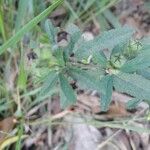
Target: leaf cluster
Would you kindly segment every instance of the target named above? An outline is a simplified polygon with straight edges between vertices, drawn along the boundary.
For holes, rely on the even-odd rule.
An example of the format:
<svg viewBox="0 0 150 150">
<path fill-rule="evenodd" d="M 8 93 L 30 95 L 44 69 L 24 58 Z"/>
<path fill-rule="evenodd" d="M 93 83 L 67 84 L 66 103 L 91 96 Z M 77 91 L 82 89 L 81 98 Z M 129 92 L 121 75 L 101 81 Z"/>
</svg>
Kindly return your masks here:
<svg viewBox="0 0 150 150">
<path fill-rule="evenodd" d="M 133 35 L 136 31 L 131 28 L 126 26 L 115 29 L 110 30 L 99 35 L 90 41 L 84 38 L 83 34 L 77 26 L 73 24 L 68 25 L 65 30 L 60 29 L 53 26 L 50 20 L 46 20 L 45 24 L 45 28 L 50 47 L 49 52 L 52 55 L 47 60 L 50 65 L 46 66 L 48 69 L 47 73 L 42 81 L 43 83 L 39 96 L 42 97 L 49 94 L 54 87 L 58 87 L 59 91 L 61 107 L 65 108 L 76 103 L 76 94 L 75 90 L 71 85 L 72 82 L 77 82 L 80 88 L 87 89 L 96 90 L 100 95 L 100 105 L 102 111 L 107 111 L 111 102 L 113 89 L 114 90 L 122 93 L 126 93 L 134 98 L 126 104 L 128 108 L 134 108 L 137 104 L 143 100 L 149 103 L 150 99 L 150 80 L 149 82 L 150 74 L 150 59 L 150 53 L 149 48 L 148 39 L 140 40 L 134 40 Z"/>
</svg>

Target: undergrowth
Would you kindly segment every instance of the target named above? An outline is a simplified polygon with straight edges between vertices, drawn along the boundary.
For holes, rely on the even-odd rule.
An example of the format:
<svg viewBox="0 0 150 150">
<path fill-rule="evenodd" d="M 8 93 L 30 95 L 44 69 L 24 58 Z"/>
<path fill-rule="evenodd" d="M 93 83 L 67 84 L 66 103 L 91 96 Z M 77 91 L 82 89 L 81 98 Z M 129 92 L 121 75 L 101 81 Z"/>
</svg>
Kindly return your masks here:
<svg viewBox="0 0 150 150">
<path fill-rule="evenodd" d="M 77 1 L 74 6 L 70 5 L 70 0 L 64 2 L 64 7 L 70 12 L 68 18 L 66 18 L 62 21 L 61 28 L 55 27 L 50 19 L 46 19 L 47 16 L 55 10 L 58 6 L 62 5 L 63 0 L 55 0 L 49 7 L 47 2 L 39 1 L 32 3 L 31 1 L 25 2 L 24 0 L 20 0 L 17 9 L 18 13 L 16 13 L 14 1 L 5 1 L 0 1 L 0 6 L 6 6 L 4 7 L 0 7 L 0 32 L 1 36 L 0 41 L 1 44 L 0 49 L 0 114 L 2 118 L 14 115 L 18 122 L 16 129 L 15 136 L 3 143 L 0 147 L 5 147 L 14 142 L 18 141 L 14 149 L 20 149 L 21 145 L 21 140 L 27 137 L 24 133 L 23 127 L 26 121 L 25 117 L 28 111 L 54 95 L 59 95 L 61 108 L 65 110 L 69 107 L 76 104 L 77 98 L 76 90 L 71 83 L 75 83 L 80 89 L 89 90 L 96 90 L 100 96 L 100 110 L 104 112 L 108 111 L 112 98 L 113 91 L 117 91 L 131 96 L 131 98 L 126 105 L 126 109 L 131 109 L 136 108 L 137 105 L 143 101 L 149 104 L 150 102 L 150 50 L 149 37 L 138 40 L 134 38 L 135 36 L 136 30 L 128 26 L 121 26 L 117 20 L 107 8 L 117 3 L 117 0 L 107 1 L 106 0 L 100 1 L 101 5 L 97 5 L 98 1 L 87 0 L 86 6 L 83 7 L 83 1 Z M 90 21 L 94 19 L 91 13 L 96 17 L 98 16 L 100 20 L 103 20 L 102 29 L 104 32 L 92 39 L 88 39 L 81 30 Z M 150 132 L 148 129 L 137 128 L 126 124 L 121 125 L 125 122 L 125 120 L 121 120 L 121 124 L 118 124 L 111 122 L 86 122 L 87 124 L 91 124 L 97 126 L 105 126 L 115 128 L 119 128 L 142 132 Z M 43 123 L 47 122 L 53 124 L 63 124 L 63 122 L 50 122 L 48 117 Z M 111 23 L 114 29 L 106 31 Z M 75 22 L 81 24 L 81 29 L 76 25 L 71 22 Z M 4 13 L 5 8 L 9 10 L 5 15 Z M 4 21 L 5 17 L 10 19 Z M 109 19 L 109 23 L 105 20 Z"/>
</svg>

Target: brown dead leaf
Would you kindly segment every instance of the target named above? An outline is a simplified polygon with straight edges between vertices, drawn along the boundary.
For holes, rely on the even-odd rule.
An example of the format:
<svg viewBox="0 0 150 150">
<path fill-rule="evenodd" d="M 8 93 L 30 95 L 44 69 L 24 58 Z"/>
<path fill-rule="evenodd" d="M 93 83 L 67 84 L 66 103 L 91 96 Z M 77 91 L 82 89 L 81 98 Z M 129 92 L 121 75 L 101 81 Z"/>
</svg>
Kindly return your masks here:
<svg viewBox="0 0 150 150">
<path fill-rule="evenodd" d="M 6 118 L 1 121 L 0 122 L 0 141 L 4 139 L 7 135 L 8 132 L 12 130 L 14 126 L 17 122 L 17 120 L 13 117 L 9 117 L 7 118 Z"/>
<path fill-rule="evenodd" d="M 84 112 L 95 114 L 97 114 L 101 116 L 105 116 L 107 118 L 124 117 L 129 116 L 130 114 L 125 108 L 124 104 L 123 103 L 119 101 L 115 102 L 112 102 L 110 106 L 108 111 L 106 113 L 101 112 L 100 108 L 100 104 L 99 99 L 97 96 L 88 95 L 84 94 L 79 94 L 77 98 L 77 107 L 74 109 L 77 111 L 82 112 L 86 113 Z"/>
</svg>

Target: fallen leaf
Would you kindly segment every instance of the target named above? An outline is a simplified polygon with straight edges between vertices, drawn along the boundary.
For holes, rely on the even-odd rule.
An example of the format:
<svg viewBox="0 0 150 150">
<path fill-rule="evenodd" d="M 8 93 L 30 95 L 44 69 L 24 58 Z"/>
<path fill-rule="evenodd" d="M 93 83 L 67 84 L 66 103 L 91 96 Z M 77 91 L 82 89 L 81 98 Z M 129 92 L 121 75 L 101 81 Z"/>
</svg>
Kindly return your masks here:
<svg viewBox="0 0 150 150">
<path fill-rule="evenodd" d="M 10 117 L 6 118 L 1 121 L 0 122 L 0 143 L 7 135 L 7 133 L 11 131 L 16 123 L 17 123 L 17 120 L 13 117 Z"/>
</svg>

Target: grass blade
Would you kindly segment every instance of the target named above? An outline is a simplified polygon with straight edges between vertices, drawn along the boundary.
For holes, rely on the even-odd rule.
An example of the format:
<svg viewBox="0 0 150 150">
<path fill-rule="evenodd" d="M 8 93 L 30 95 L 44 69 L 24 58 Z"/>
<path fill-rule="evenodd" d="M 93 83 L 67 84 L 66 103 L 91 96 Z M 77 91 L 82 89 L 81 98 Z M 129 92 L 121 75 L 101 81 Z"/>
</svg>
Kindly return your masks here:
<svg viewBox="0 0 150 150">
<path fill-rule="evenodd" d="M 55 2 L 40 14 L 34 18 L 28 23 L 24 26 L 13 36 L 5 43 L 0 47 L 0 55 L 8 48 L 12 46 L 18 42 L 23 36 L 24 34 L 30 30 L 36 25 L 50 13 L 64 1 L 62 0 L 56 0 Z"/>
<path fill-rule="evenodd" d="M 6 41 L 6 36 L 4 24 L 3 14 L 3 10 L 2 5 L 3 5 L 1 0 L 0 5 L 0 32 L 2 35 L 4 42 Z"/>
</svg>

